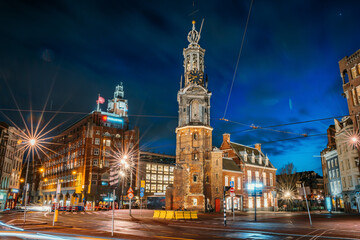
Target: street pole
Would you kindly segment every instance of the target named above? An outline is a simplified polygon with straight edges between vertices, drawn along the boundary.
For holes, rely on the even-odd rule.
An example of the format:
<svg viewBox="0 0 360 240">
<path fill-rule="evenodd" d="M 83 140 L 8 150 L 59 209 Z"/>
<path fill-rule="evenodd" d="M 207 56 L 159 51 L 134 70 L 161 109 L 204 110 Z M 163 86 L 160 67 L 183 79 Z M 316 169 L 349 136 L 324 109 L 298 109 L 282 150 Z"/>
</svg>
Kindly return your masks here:
<svg viewBox="0 0 360 240">
<path fill-rule="evenodd" d="M 124 178 L 122 175 L 122 180 L 121 195 L 121 208 L 123 208 L 123 194 L 124 190 L 123 192 L 124 186 Z"/>
<path fill-rule="evenodd" d="M 132 160 L 131 158 L 130 173 L 130 188 L 132 188 Z M 130 197 L 129 202 L 129 214 L 131 217 L 131 208 L 132 200 Z"/>
<path fill-rule="evenodd" d="M 310 213 L 309 209 L 308 200 L 307 202 L 307 197 L 304 185 L 304 183 L 302 183 L 304 194 L 306 202 L 308 212 L 310 224 L 312 227 L 312 222 Z"/>
<path fill-rule="evenodd" d="M 255 205 L 254 219 L 255 223 L 257 220 L 256 215 L 257 201 L 257 195 L 256 188 L 256 184 L 254 184 L 254 192 L 255 198 L 254 202 L 255 200 L 254 207 Z"/>
<path fill-rule="evenodd" d="M 26 172 L 25 181 L 25 194 L 24 205 L 25 203 L 24 208 L 24 225 L 26 222 L 26 213 L 27 201 L 28 185 L 27 181 L 28 173 L 29 165 L 29 161 L 30 159 L 28 158 L 27 168 Z"/>
<path fill-rule="evenodd" d="M 226 202 L 225 195 L 226 193 L 225 188 L 224 186 L 223 197 L 223 201 L 224 215 L 224 226 L 226 226 Z"/>
<path fill-rule="evenodd" d="M 112 237 L 114 234 L 114 211 L 115 203 L 114 205 L 115 199 L 115 188 L 113 191 L 112 197 L 113 195 L 112 210 Z"/>
<path fill-rule="evenodd" d="M 235 221 L 235 217 L 234 206 L 234 197 L 232 197 L 232 207 L 233 217 L 233 221 Z"/>
<path fill-rule="evenodd" d="M 140 197 L 140 216 L 142 216 L 142 197 Z"/>
</svg>

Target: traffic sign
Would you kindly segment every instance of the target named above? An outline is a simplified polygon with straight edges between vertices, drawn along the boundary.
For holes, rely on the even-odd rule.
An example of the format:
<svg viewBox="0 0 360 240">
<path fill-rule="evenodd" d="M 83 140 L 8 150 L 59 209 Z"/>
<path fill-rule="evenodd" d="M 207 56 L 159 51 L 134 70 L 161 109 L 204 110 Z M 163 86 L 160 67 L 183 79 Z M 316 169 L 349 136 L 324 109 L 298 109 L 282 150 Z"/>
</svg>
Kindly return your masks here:
<svg viewBox="0 0 360 240">
<path fill-rule="evenodd" d="M 127 192 L 129 193 L 133 193 L 134 192 L 132 188 L 130 187 Z"/>
<path fill-rule="evenodd" d="M 235 188 L 233 187 L 231 187 L 230 190 L 230 192 L 235 192 Z"/>
<path fill-rule="evenodd" d="M 144 197 L 144 192 L 140 192 L 140 197 Z"/>
<path fill-rule="evenodd" d="M 234 181 L 230 181 L 230 187 L 233 188 L 234 186 Z"/>
<path fill-rule="evenodd" d="M 145 186 L 145 180 L 142 180 L 141 183 L 141 188 L 144 188 Z"/>
<path fill-rule="evenodd" d="M 127 196 L 128 196 L 129 199 L 132 199 L 134 196 L 135 195 L 131 192 L 129 192 Z"/>
<path fill-rule="evenodd" d="M 230 192 L 230 197 L 235 197 L 235 192 Z"/>
<path fill-rule="evenodd" d="M 144 188 L 142 186 L 140 189 L 140 193 L 143 192 L 144 192 Z"/>
</svg>

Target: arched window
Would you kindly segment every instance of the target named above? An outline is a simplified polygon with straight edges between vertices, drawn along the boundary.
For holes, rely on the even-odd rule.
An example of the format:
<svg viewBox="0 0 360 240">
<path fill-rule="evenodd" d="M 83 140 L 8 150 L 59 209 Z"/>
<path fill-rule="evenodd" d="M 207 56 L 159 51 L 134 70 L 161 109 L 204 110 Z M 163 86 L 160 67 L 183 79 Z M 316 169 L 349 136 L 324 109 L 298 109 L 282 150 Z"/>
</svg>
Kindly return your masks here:
<svg viewBox="0 0 360 240">
<path fill-rule="evenodd" d="M 349 82 L 349 77 L 347 71 L 348 70 L 344 70 L 342 74 L 343 84 L 345 84 Z"/>
</svg>

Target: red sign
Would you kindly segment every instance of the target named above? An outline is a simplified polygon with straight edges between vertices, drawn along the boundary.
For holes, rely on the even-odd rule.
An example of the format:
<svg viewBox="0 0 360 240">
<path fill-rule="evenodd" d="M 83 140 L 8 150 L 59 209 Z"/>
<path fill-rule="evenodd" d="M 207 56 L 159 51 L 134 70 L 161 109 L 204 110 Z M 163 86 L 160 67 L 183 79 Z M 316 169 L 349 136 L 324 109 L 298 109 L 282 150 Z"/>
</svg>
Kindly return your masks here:
<svg viewBox="0 0 360 240">
<path fill-rule="evenodd" d="M 130 187 L 127 192 L 129 193 L 133 193 L 134 192 L 131 187 Z"/>
<path fill-rule="evenodd" d="M 131 199 L 135 196 L 134 195 L 131 191 L 130 193 L 127 194 L 129 195 L 127 195 L 129 199 Z"/>
<path fill-rule="evenodd" d="M 230 192 L 233 193 L 235 192 L 235 188 L 233 186 L 231 189 L 230 187 Z"/>
</svg>

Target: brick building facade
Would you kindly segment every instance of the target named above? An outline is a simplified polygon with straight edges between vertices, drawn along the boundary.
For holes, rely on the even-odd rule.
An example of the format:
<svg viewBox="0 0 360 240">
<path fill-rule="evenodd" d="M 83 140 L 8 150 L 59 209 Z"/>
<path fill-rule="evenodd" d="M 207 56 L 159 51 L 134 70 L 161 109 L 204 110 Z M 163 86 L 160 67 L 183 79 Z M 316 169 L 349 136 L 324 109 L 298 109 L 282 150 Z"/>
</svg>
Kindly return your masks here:
<svg viewBox="0 0 360 240">
<path fill-rule="evenodd" d="M 120 115 L 113 113 L 100 111 L 96 111 L 89 114 L 63 131 L 53 141 L 51 149 L 43 159 L 44 169 L 42 181 L 40 183 L 40 195 L 44 204 L 50 204 L 54 203 L 56 194 L 56 189 L 58 182 L 61 186 L 60 205 L 67 206 L 80 205 L 84 203 L 88 207 L 92 207 L 99 204 L 110 192 L 110 169 L 116 167 L 119 163 L 119 155 L 126 156 L 127 154 L 133 181 L 132 186 L 137 188 L 137 179 L 139 152 L 139 132 L 137 128 L 129 131 L 126 119 L 127 115 Z"/>
</svg>

